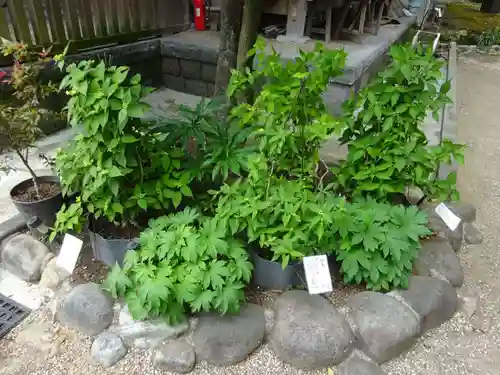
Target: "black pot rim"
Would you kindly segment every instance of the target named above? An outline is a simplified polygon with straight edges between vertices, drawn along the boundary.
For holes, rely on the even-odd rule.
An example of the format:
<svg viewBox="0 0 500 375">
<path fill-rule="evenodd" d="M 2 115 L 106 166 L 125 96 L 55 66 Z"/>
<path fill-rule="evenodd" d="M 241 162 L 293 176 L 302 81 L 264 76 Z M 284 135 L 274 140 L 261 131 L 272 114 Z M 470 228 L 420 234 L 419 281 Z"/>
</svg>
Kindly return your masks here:
<svg viewBox="0 0 500 375">
<path fill-rule="evenodd" d="M 257 250 L 253 248 L 250 248 L 250 251 L 257 257 L 261 260 L 267 262 L 272 263 L 276 263 L 280 265 L 281 267 L 281 262 L 279 261 L 275 261 L 266 259 L 259 255 Z M 293 260 L 295 261 L 290 261 L 287 266 L 288 267 L 294 267 L 303 262 L 300 260 Z"/>
<path fill-rule="evenodd" d="M 16 184 L 10 191 L 10 196 L 11 200 L 19 204 L 27 205 L 31 205 L 38 204 L 44 202 L 49 201 L 60 196 L 62 197 L 62 192 L 60 191 L 56 194 L 50 197 L 41 200 L 29 202 L 22 201 L 15 199 L 13 195 L 26 184 L 32 182 L 32 178 L 30 177 Z M 37 176 L 37 181 L 46 182 L 52 182 L 60 186 L 60 181 L 58 177 L 54 176 L 45 175 L 43 176 Z"/>
</svg>

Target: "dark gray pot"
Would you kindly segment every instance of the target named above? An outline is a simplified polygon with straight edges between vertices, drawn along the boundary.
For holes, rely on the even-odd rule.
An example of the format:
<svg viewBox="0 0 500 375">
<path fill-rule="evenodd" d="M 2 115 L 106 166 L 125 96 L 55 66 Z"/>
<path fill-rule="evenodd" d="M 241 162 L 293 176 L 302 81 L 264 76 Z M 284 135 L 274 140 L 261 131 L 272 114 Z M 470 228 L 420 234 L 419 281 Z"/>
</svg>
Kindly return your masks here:
<svg viewBox="0 0 500 375">
<path fill-rule="evenodd" d="M 19 183 L 12 188 L 10 192 L 11 199 L 15 206 L 26 222 L 33 217 L 36 216 L 40 218 L 46 226 L 52 226 L 55 222 L 57 213 L 63 205 L 63 198 L 61 192 L 52 197 L 38 201 L 30 202 L 26 202 L 18 201 L 13 198 L 20 191 L 22 191 L 31 186 L 33 186 L 33 180 L 30 178 Z M 40 183 L 45 182 L 51 182 L 59 184 L 59 180 L 57 176 L 39 176 L 36 181 Z"/>
<path fill-rule="evenodd" d="M 136 248 L 139 240 L 134 238 L 130 239 L 107 239 L 96 233 L 89 230 L 90 240 L 95 259 L 99 260 L 109 266 L 113 266 L 117 264 L 121 267 L 123 264 L 124 257 L 127 250 Z"/>
<path fill-rule="evenodd" d="M 250 252 L 251 257 L 254 267 L 252 282 L 256 285 L 265 289 L 281 290 L 285 290 L 293 286 L 305 285 L 305 279 L 302 262 L 298 262 L 290 263 L 284 270 L 282 267 L 281 262 L 267 260 L 261 257 L 253 248 Z"/>
</svg>

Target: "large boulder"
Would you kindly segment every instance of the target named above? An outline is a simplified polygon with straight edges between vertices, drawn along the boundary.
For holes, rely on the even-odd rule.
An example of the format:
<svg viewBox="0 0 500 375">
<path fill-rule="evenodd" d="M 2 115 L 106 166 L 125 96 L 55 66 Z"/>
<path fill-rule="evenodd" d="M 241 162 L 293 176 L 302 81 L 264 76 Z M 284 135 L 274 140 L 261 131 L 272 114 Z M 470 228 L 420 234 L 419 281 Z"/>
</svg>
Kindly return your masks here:
<svg viewBox="0 0 500 375">
<path fill-rule="evenodd" d="M 342 315 L 336 310 L 334 306 L 322 297 L 317 295 L 311 295 L 305 291 L 296 290 L 285 293 L 276 300 L 275 308 L 276 320 L 269 339 L 272 348 L 279 359 L 296 367 L 305 369 L 322 368 L 335 365 L 344 360 L 352 351 L 355 338 L 349 325 Z"/>
<path fill-rule="evenodd" d="M 195 365 L 196 359 L 194 348 L 184 340 L 172 340 L 158 347 L 155 352 L 153 359 L 153 365 L 159 369 L 169 372 L 182 373 L 188 373 L 192 371 Z"/>
<path fill-rule="evenodd" d="M 266 323 L 265 314 L 264 310 L 261 306 L 253 304 L 248 304 L 243 306 L 238 314 L 227 314 L 223 316 L 216 314 L 204 314 L 200 316 L 197 326 L 193 334 L 193 341 L 197 358 L 216 365 L 228 365 L 237 363 L 245 359 L 263 342 L 265 333 Z"/>
<path fill-rule="evenodd" d="M 177 337 L 189 330 L 189 325 L 187 322 L 183 322 L 176 325 L 170 325 L 161 319 L 154 319 L 143 321 L 137 321 L 133 319 L 126 305 L 120 312 L 118 321 L 118 325 L 112 327 L 112 331 L 120 335 L 126 344 L 131 347 L 135 347 L 141 349 L 148 349 L 156 347 L 164 341 Z"/>
<path fill-rule="evenodd" d="M 60 305 L 56 316 L 57 320 L 68 327 L 76 329 L 89 336 L 94 336 L 100 333 L 111 325 L 113 318 L 113 307 L 112 300 L 109 294 L 103 291 L 100 286 L 94 283 L 90 283 L 77 286 L 68 293 Z"/>
<path fill-rule="evenodd" d="M 103 332 L 95 339 L 91 347 L 91 356 L 99 363 L 104 367 L 110 367 L 114 365 L 122 359 L 127 353 L 127 349 L 124 344 L 122 340 L 118 335 L 111 333 L 107 332 Z"/>
<path fill-rule="evenodd" d="M 337 367 L 336 375 L 386 375 L 384 371 L 375 363 L 366 359 L 361 356 L 357 354 L 353 354 L 345 361 Z"/>
<path fill-rule="evenodd" d="M 447 240 L 437 237 L 426 240 L 422 242 L 422 248 L 414 265 L 414 268 L 418 275 L 425 276 L 432 276 L 431 270 L 434 270 L 443 276 L 455 287 L 460 287 L 463 283 L 464 279 L 463 270 L 459 258 L 452 248 Z"/>
<path fill-rule="evenodd" d="M 26 234 L 19 234 L 8 239 L 3 242 L 0 249 L 1 253 L 1 260 L 6 269 L 13 274 L 28 282 L 36 282 L 40 280 L 44 267 L 47 263 L 48 259 L 52 255 L 46 245 L 31 236 Z"/>
<path fill-rule="evenodd" d="M 410 348 L 421 331 L 420 319 L 414 311 L 403 303 L 392 297 L 384 294 L 366 291 L 359 293 L 352 297 L 346 305 L 348 309 L 348 318 L 352 325 L 356 336 L 359 341 L 359 347 L 370 357 L 379 363 L 384 362 L 396 356 Z"/>
<path fill-rule="evenodd" d="M 412 276 L 409 282 L 409 286 L 407 290 L 399 290 L 395 292 L 398 295 L 415 311 L 420 315 L 422 331 L 426 331 L 440 325 L 446 321 L 452 318 L 458 307 L 459 303 L 458 297 L 455 289 L 449 282 L 432 277 Z"/>
</svg>

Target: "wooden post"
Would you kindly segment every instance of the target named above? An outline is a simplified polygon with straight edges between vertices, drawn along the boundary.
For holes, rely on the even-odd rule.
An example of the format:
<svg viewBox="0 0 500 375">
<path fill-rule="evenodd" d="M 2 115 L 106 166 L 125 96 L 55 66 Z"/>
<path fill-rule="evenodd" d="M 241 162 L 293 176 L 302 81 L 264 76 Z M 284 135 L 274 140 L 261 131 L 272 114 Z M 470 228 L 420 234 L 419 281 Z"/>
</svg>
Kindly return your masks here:
<svg viewBox="0 0 500 375">
<path fill-rule="evenodd" d="M 227 87 L 232 69 L 236 68 L 237 56 L 237 50 L 239 41 L 239 37 L 241 29 L 242 15 L 242 3 L 238 0 L 223 0 L 221 3 L 221 38 L 220 47 L 216 71 L 215 89 L 214 94 L 216 95 L 222 95 Z"/>
<path fill-rule="evenodd" d="M 293 42 L 298 43 L 305 43 L 309 38 L 304 35 L 305 28 L 306 24 L 307 10 L 307 4 L 308 0 L 289 0 L 287 21 L 286 32 L 286 36 L 278 36 L 278 40 Z"/>
<path fill-rule="evenodd" d="M 237 57 L 237 69 L 243 69 L 246 65 L 250 66 L 251 64 L 247 57 L 248 51 L 252 48 L 256 41 L 258 33 L 262 11 L 262 0 L 245 0 L 243 13 L 243 17 L 239 42 Z"/>
</svg>

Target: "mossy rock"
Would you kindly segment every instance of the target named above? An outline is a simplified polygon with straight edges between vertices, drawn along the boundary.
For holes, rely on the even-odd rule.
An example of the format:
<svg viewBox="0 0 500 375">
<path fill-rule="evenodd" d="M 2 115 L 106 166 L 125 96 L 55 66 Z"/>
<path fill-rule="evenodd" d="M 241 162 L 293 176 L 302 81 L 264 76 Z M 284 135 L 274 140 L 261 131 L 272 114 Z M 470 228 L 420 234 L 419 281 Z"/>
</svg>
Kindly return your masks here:
<svg viewBox="0 0 500 375">
<path fill-rule="evenodd" d="M 500 27 L 500 14 L 485 13 L 480 11 L 481 4 L 473 3 L 450 3 L 445 10 L 443 22 L 446 27 L 452 30 L 467 30 L 472 33 L 478 34 L 496 27 Z"/>
</svg>

